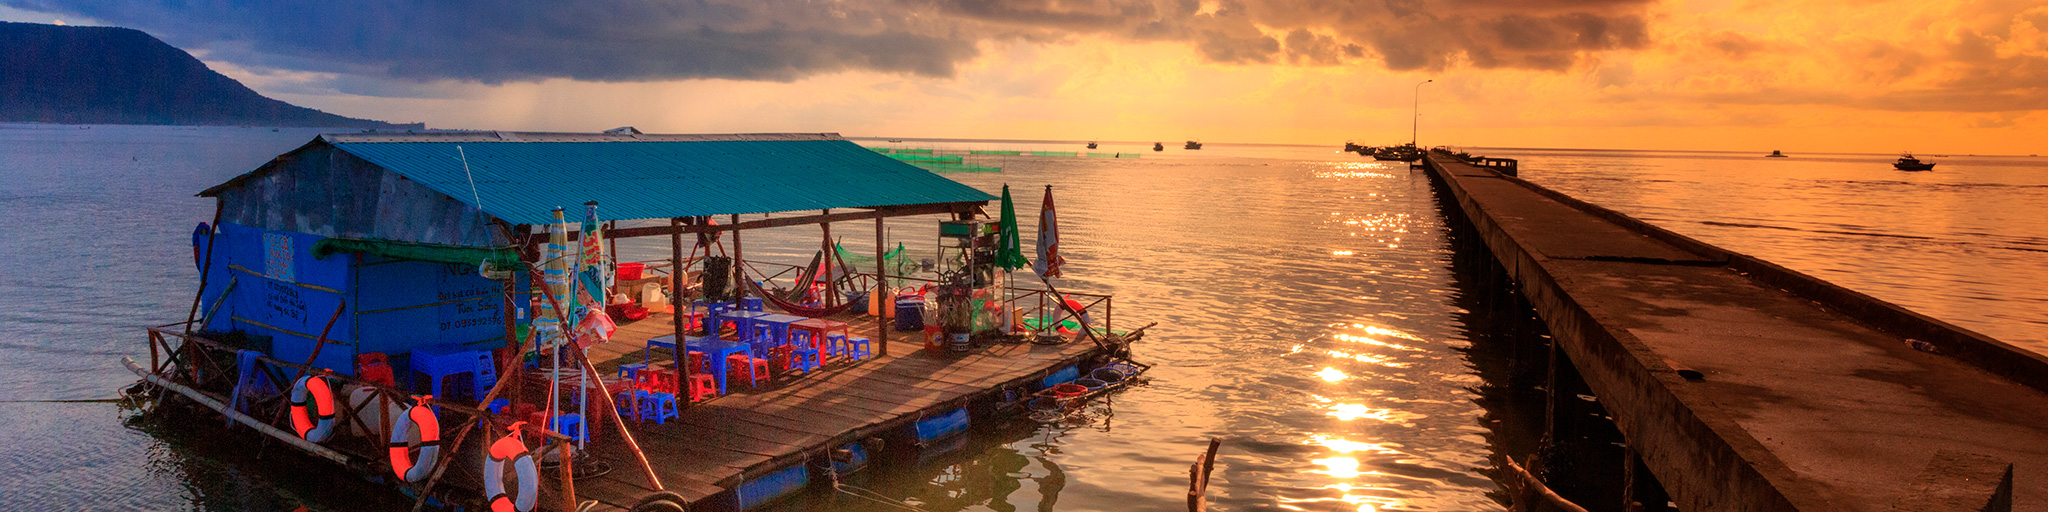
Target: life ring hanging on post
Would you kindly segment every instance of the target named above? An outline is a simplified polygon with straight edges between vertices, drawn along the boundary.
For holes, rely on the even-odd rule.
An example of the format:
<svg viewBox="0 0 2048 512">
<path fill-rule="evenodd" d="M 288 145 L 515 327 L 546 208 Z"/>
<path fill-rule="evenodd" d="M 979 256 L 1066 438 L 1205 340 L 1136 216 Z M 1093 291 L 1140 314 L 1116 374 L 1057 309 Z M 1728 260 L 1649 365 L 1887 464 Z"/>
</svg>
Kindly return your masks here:
<svg viewBox="0 0 2048 512">
<path fill-rule="evenodd" d="M 431 396 L 420 396 L 416 404 L 403 415 L 390 433 L 389 455 L 394 473 L 405 481 L 415 483 L 426 480 L 436 463 L 440 441 L 440 430 L 437 419 L 426 403 Z M 410 453 L 413 448 L 419 449 L 416 461 Z"/>
<path fill-rule="evenodd" d="M 316 443 L 322 443 L 332 435 L 336 421 L 336 405 L 331 383 L 325 376 L 303 376 L 293 383 L 290 393 L 290 403 L 289 414 L 294 430 L 301 438 Z"/>
<path fill-rule="evenodd" d="M 519 434 L 526 422 L 515 422 L 509 428 L 510 432 L 490 446 L 484 466 L 484 489 L 491 512 L 531 512 L 537 503 L 538 469 L 535 461 Z M 508 461 L 512 467 L 517 479 L 516 495 L 508 495 L 504 482 L 504 471 Z"/>
</svg>

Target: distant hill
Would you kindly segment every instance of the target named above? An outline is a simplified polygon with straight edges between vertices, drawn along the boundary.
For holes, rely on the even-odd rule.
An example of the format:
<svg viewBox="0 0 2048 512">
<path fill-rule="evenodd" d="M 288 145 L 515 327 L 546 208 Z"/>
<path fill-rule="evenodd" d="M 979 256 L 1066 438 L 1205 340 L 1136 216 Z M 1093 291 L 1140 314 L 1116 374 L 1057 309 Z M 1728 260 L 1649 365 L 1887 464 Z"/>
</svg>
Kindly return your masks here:
<svg viewBox="0 0 2048 512">
<path fill-rule="evenodd" d="M 89 124 L 228 125 L 396 129 L 424 129 L 423 124 L 397 124 L 339 116 L 267 98 L 231 78 L 213 71 L 189 54 L 138 30 L 109 27 L 80 27 L 24 23 L 0 22 L 0 122 L 31 122 Z"/>
</svg>

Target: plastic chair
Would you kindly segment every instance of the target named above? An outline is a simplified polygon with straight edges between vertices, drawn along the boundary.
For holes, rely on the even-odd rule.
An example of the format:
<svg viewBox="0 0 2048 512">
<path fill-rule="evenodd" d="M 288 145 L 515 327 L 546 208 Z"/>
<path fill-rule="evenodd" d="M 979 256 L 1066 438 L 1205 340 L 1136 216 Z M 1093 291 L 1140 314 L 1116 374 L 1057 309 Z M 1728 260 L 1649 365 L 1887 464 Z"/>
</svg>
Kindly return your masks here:
<svg viewBox="0 0 2048 512">
<path fill-rule="evenodd" d="M 708 373 L 709 367 L 704 352 L 691 350 L 686 353 L 687 362 L 686 367 L 690 373 L 694 374 L 699 373 Z"/>
<path fill-rule="evenodd" d="M 678 414 L 678 406 L 675 394 L 660 392 L 642 392 L 646 394 L 641 397 L 641 411 L 642 421 L 650 418 L 658 424 L 664 424 L 666 419 L 676 418 Z"/>
</svg>

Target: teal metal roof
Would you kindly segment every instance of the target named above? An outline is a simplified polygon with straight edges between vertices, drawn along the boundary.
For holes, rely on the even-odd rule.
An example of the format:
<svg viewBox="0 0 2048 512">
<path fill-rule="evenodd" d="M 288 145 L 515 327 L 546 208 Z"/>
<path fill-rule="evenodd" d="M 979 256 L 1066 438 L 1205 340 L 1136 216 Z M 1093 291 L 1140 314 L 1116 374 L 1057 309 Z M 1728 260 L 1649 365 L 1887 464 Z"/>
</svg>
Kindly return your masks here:
<svg viewBox="0 0 2048 512">
<path fill-rule="evenodd" d="M 572 208 L 596 200 L 605 219 L 645 219 L 958 202 L 985 202 L 996 197 L 828 134 L 677 135 L 513 134 L 483 132 L 463 134 L 385 135 L 326 135 L 322 141 L 513 224 L 545 224 L 556 207 Z"/>
</svg>

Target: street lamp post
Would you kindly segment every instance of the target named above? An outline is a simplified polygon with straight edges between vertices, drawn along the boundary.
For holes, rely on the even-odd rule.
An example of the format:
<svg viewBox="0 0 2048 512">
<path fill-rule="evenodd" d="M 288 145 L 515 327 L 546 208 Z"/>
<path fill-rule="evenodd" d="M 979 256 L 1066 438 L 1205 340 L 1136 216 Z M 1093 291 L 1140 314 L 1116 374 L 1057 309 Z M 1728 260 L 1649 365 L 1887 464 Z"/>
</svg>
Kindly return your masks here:
<svg viewBox="0 0 2048 512">
<path fill-rule="evenodd" d="M 1419 125 L 1419 89 L 1421 85 L 1433 82 L 1433 78 L 1416 84 L 1414 91 L 1414 101 L 1412 106 L 1411 147 L 1416 147 L 1418 143 Z"/>
</svg>

